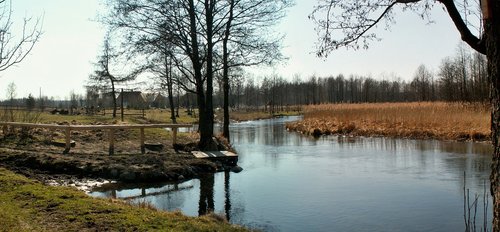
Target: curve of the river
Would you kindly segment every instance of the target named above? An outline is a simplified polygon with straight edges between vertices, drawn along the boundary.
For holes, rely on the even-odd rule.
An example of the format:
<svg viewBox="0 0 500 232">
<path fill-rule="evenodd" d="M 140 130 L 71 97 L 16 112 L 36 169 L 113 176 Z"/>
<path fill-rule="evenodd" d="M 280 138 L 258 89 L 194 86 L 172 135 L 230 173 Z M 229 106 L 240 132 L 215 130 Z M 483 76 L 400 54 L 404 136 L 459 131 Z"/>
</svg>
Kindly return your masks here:
<svg viewBox="0 0 500 232">
<path fill-rule="evenodd" d="M 163 210 L 179 210 L 188 215 L 196 216 L 211 210 L 227 216 L 230 222 L 265 231 L 461 231 L 465 230 L 464 209 L 464 172 L 465 176 L 465 188 L 469 189 L 470 205 L 478 195 L 478 206 L 476 216 L 476 229 L 483 227 L 486 214 L 486 225 L 491 223 L 491 202 L 488 179 L 490 172 L 491 148 L 489 144 L 379 138 L 355 138 L 328 136 L 317 139 L 286 131 L 284 125 L 287 121 L 298 120 L 297 116 L 282 118 L 238 123 L 231 126 L 232 142 L 239 154 L 239 165 L 245 169 L 240 173 L 221 173 L 175 185 L 169 184 L 153 186 L 111 186 L 91 192 L 92 196 L 129 198 L 135 201 L 146 201 Z M 489 202 L 483 204 L 483 195 Z M 471 221 L 474 215 L 474 207 L 471 211 Z M 484 205 L 489 207 L 484 213 Z"/>
</svg>

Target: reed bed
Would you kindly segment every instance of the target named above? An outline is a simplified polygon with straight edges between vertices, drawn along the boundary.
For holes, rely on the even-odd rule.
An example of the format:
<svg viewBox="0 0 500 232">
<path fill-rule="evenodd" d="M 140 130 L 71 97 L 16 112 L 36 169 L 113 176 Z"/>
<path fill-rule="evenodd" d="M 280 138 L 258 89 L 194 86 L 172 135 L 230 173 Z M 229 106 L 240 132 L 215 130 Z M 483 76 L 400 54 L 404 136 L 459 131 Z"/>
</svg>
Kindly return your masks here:
<svg viewBox="0 0 500 232">
<path fill-rule="evenodd" d="M 435 102 L 418 102 L 414 103 L 377 103 L 355 104 L 329 104 L 309 106 L 304 107 L 304 120 L 287 124 L 287 129 L 315 136 L 334 134 L 361 136 L 381 136 L 405 138 L 453 140 L 465 140 L 484 141 L 490 139 L 490 108 L 483 104 L 476 103 L 470 104 Z"/>
</svg>

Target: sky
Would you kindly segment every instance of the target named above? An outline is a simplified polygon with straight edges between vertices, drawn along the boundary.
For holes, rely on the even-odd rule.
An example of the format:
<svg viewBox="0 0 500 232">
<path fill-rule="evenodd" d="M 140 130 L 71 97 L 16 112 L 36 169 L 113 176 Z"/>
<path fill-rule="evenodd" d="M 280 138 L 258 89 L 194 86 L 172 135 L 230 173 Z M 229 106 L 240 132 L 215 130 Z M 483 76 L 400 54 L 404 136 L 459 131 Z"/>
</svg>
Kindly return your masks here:
<svg viewBox="0 0 500 232">
<path fill-rule="evenodd" d="M 455 53 L 461 38 L 444 10 L 439 6 L 432 10 L 431 16 L 434 23 L 429 24 L 414 13 L 404 12 L 397 14 L 395 18 L 396 23 L 388 32 L 380 28 L 374 29 L 382 40 L 372 42 L 368 50 L 350 50 L 342 49 L 332 52 L 327 59 L 315 57 L 314 47 L 316 36 L 313 23 L 307 18 L 313 8 L 315 0 L 296 0 L 296 5 L 289 9 L 286 17 L 276 26 L 276 30 L 285 35 L 283 53 L 288 57 L 287 61 L 273 67 L 256 67 L 249 71 L 257 78 L 263 75 L 278 74 L 289 80 L 298 75 L 305 80 L 313 75 L 324 76 L 343 74 L 347 76 L 351 74 L 368 75 L 377 79 L 393 79 L 397 77 L 403 80 L 411 80 L 418 66 L 423 64 L 436 72 L 442 59 Z M 14 0 L 12 4 L 14 27 L 20 23 L 25 16 L 43 16 L 43 35 L 29 56 L 20 64 L 0 73 L 0 99 L 5 99 L 8 84 L 13 82 L 17 87 L 17 97 L 25 97 L 29 94 L 49 96 L 53 96 L 57 99 L 68 99 L 71 92 L 85 94 L 84 85 L 94 68 L 93 63 L 101 50 L 105 27 L 96 21 L 97 15 L 106 11 L 101 0 Z"/>
</svg>

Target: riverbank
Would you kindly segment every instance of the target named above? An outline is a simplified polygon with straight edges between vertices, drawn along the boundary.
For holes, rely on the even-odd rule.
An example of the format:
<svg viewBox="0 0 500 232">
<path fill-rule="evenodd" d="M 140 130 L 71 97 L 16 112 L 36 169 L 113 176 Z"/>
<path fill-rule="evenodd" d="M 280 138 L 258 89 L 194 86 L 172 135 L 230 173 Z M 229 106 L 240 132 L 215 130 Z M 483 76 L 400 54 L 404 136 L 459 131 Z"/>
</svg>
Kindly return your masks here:
<svg viewBox="0 0 500 232">
<path fill-rule="evenodd" d="M 108 152 L 109 144 L 108 131 L 100 129 L 92 130 L 71 131 L 71 137 L 74 143 L 68 154 L 63 154 L 65 137 L 65 132 L 59 129 L 27 128 L 14 128 L 4 127 L 0 132 L 0 165 L 12 170 L 21 171 L 26 175 L 36 177 L 39 172 L 57 175 L 62 174 L 88 178 L 100 178 L 128 182 L 142 182 L 179 181 L 198 177 L 204 173 L 213 173 L 224 169 L 223 164 L 194 158 L 189 152 L 197 149 L 196 142 L 198 138 L 198 133 L 177 133 L 176 146 L 172 147 L 173 133 L 162 128 L 149 128 L 144 130 L 145 154 L 141 154 L 140 139 L 140 131 L 136 129 L 118 129 L 114 131 L 114 155 L 110 156 Z M 112 121 L 102 116 L 62 115 L 52 115 L 48 117 L 41 117 L 40 122 L 63 125 L 106 125 L 149 124 L 150 120 L 139 116 L 127 118 L 124 122 Z M 230 150 L 229 146 L 218 138 L 218 149 L 223 150 Z"/>
<path fill-rule="evenodd" d="M 304 107 L 304 116 L 303 120 L 287 124 L 287 129 L 309 135 L 316 136 L 333 134 L 355 136 L 379 136 L 418 139 L 431 139 L 464 141 L 468 140 L 475 141 L 490 141 L 490 108 L 481 104 L 465 104 L 436 102 L 432 103 L 426 102 L 418 102 L 416 103 L 377 103 L 355 104 L 334 104 L 310 106 Z"/>
<path fill-rule="evenodd" d="M 0 231 L 153 231 L 246 231 L 245 229 L 228 223 L 216 216 L 190 217 L 185 216 L 178 212 L 163 212 L 152 209 L 145 204 L 141 207 L 132 206 L 121 201 L 92 198 L 82 192 L 72 188 L 47 186 L 2 168 L 0 168 L 0 220 Z"/>
<path fill-rule="evenodd" d="M 71 132 L 75 143 L 68 154 L 62 154 L 63 149 L 54 143 L 63 139 L 64 132 L 56 130 L 38 129 L 27 130 L 23 128 L 19 129 L 3 128 L 0 139 L 0 207 L 6 210 L 7 216 L 0 213 L 0 231 L 53 231 L 57 230 L 70 231 L 88 230 L 97 231 L 148 231 L 152 230 L 169 231 L 224 231 L 245 230 L 228 224 L 221 216 L 194 218 L 185 216 L 180 213 L 170 213 L 130 206 L 126 203 L 94 199 L 86 196 L 81 190 L 88 191 L 91 187 L 111 181 L 128 182 L 169 182 L 176 183 L 199 177 L 208 173 L 213 173 L 226 169 L 222 164 L 195 158 L 189 153 L 196 148 L 196 134 L 186 133 L 179 133 L 176 146 L 172 148 L 172 133 L 162 129 L 145 129 L 145 138 L 148 143 L 159 144 L 164 148 L 160 151 L 146 149 L 146 154 L 141 154 L 138 142 L 138 130 L 116 130 L 115 155 L 109 155 L 107 149 L 108 144 L 106 131 L 100 130 Z M 56 124 L 82 124 L 73 119 L 71 122 L 63 121 Z M 107 124 L 107 122 L 94 121 L 86 124 Z M 61 186 L 71 186 L 76 188 L 53 187 L 52 185 Z M 224 145 L 220 143 L 220 148 L 225 149 Z"/>
<path fill-rule="evenodd" d="M 126 182 L 148 182 L 171 181 L 180 181 L 195 178 L 205 173 L 213 173 L 222 168 L 211 162 L 194 158 L 193 156 L 186 152 L 182 152 L 168 151 L 160 154 L 114 155 L 113 156 L 97 154 L 81 154 L 73 153 L 66 155 L 53 153 L 30 151 L 25 151 L 2 148 L 0 151 L 0 166 L 23 174 L 26 176 L 46 182 L 45 180 L 57 179 L 57 175 L 68 175 L 80 179 L 84 178 L 103 179 Z"/>
</svg>

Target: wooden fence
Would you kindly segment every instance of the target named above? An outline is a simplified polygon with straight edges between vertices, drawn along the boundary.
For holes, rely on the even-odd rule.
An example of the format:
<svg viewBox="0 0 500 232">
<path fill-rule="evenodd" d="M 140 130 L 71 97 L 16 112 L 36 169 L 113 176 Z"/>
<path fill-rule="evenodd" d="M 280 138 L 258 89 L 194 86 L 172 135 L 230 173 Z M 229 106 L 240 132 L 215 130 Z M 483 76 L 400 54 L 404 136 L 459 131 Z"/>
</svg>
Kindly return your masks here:
<svg viewBox="0 0 500 232">
<path fill-rule="evenodd" d="M 63 153 L 66 154 L 70 152 L 71 146 L 71 130 L 108 130 L 109 148 L 109 153 L 110 155 L 114 154 L 115 130 L 124 129 L 140 129 L 140 141 L 141 153 L 144 154 L 145 150 L 144 139 L 145 141 L 144 130 L 147 128 L 172 128 L 172 144 L 176 144 L 177 130 L 179 128 L 189 128 L 193 126 L 192 124 L 150 124 L 110 125 L 68 125 L 46 124 L 23 123 L 11 122 L 0 122 L 0 126 L 8 126 L 26 128 L 34 128 L 57 129 L 65 131 L 65 149 Z"/>
</svg>

